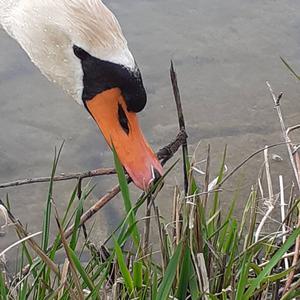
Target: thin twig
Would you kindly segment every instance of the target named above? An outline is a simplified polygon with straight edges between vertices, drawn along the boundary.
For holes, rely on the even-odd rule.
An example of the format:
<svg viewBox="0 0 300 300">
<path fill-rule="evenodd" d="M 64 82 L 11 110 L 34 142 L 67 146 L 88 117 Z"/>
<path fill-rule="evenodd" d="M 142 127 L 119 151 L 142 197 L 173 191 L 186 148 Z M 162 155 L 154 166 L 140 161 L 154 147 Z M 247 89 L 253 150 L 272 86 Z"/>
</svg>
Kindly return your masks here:
<svg viewBox="0 0 300 300">
<path fill-rule="evenodd" d="M 115 169 L 113 168 L 105 168 L 101 169 L 98 169 L 90 171 L 81 172 L 77 173 L 63 174 L 53 177 L 53 181 L 64 181 L 76 179 L 76 180 L 81 179 L 95 177 L 99 176 L 116 174 Z M 39 183 L 43 183 L 51 181 L 51 177 L 37 177 L 39 178 L 34 178 L 22 179 L 6 183 L 4 183 L 0 184 L 0 189 L 11 187 L 13 187 L 30 184 Z"/>
<path fill-rule="evenodd" d="M 266 82 L 274 102 L 275 106 L 279 119 L 282 131 L 283 137 L 286 143 L 289 156 L 293 171 L 294 175 L 296 179 L 298 190 L 300 193 L 300 161 L 299 154 L 297 150 L 295 151 L 288 134 L 292 131 L 298 129 L 300 125 L 297 125 L 287 129 L 286 128 L 281 110 L 280 104 L 280 100 L 282 96 L 282 92 L 277 98 L 275 95 L 269 82 Z M 295 252 L 292 263 L 292 267 L 294 267 L 298 264 L 299 257 L 300 243 L 300 237 L 297 237 L 295 244 Z M 295 273 L 295 268 L 289 273 L 283 292 L 283 296 L 287 292 L 288 292 L 291 287 Z M 300 213 L 298 209 L 298 221 L 297 228 L 300 228 Z"/>
<path fill-rule="evenodd" d="M 295 163 L 298 176 L 299 178 L 300 176 L 300 157 L 298 149 L 296 152 L 295 150 L 293 156 L 295 159 Z"/>
<path fill-rule="evenodd" d="M 180 92 L 178 87 L 177 76 L 174 68 L 173 61 L 171 61 L 170 74 L 173 91 L 177 109 L 180 131 L 186 132 L 185 128 L 185 124 L 182 106 L 181 103 L 181 99 Z M 183 159 L 184 180 L 184 184 L 185 194 L 187 194 L 188 190 L 188 172 L 187 168 L 188 152 L 187 141 L 187 137 L 186 135 L 185 141 L 182 145 Z"/>
<path fill-rule="evenodd" d="M 284 145 L 286 145 L 286 142 L 282 142 L 278 143 L 266 146 L 264 148 L 260 148 L 260 149 L 256 151 L 251 154 L 246 158 L 231 171 L 227 174 L 219 184 L 218 187 L 220 187 L 234 174 L 244 165 L 250 160 L 258 154 L 264 151 L 265 151 L 266 148 L 269 149 L 279 146 Z"/>
<path fill-rule="evenodd" d="M 295 125 L 291 127 L 287 128 L 286 133 L 288 135 L 293 131 L 300 129 L 300 124 L 296 124 L 298 125 Z"/>
<path fill-rule="evenodd" d="M 293 252 L 287 253 L 282 256 L 282 259 L 290 258 L 294 256 L 296 253 L 294 250 Z M 262 263 L 257 266 L 261 268 L 263 267 L 269 263 L 269 260 L 267 260 Z M 300 255 L 300 252 L 298 252 L 298 255 Z"/>
<path fill-rule="evenodd" d="M 273 100 L 279 119 L 282 131 L 282 133 L 285 143 L 286 143 L 289 156 L 292 167 L 296 180 L 298 188 L 299 193 L 300 191 L 300 183 L 298 174 L 294 159 L 293 158 L 293 152 L 291 146 L 291 141 L 288 135 L 281 110 L 280 103 L 281 93 L 277 98 L 269 82 L 267 80 L 266 84 L 269 90 Z"/>
<path fill-rule="evenodd" d="M 207 195 L 217 192 L 221 192 L 224 190 L 222 189 L 211 189 L 211 190 L 204 192 L 199 193 L 187 196 L 184 198 L 188 200 L 189 199 L 193 199 L 195 197 L 203 195 L 207 196 Z"/>
<path fill-rule="evenodd" d="M 168 145 L 164 147 L 157 152 L 157 156 L 159 160 L 161 160 L 163 165 L 173 156 L 184 143 L 186 143 L 187 135 L 185 131 L 186 130 L 180 130 L 175 140 L 173 141 Z"/>
<path fill-rule="evenodd" d="M 69 268 L 69 264 L 70 264 L 68 259 L 66 257 L 64 264 L 63 264 L 61 280 L 61 287 L 58 294 L 58 299 L 61 299 L 63 295 L 64 289 L 67 283 L 67 277 Z"/>
</svg>

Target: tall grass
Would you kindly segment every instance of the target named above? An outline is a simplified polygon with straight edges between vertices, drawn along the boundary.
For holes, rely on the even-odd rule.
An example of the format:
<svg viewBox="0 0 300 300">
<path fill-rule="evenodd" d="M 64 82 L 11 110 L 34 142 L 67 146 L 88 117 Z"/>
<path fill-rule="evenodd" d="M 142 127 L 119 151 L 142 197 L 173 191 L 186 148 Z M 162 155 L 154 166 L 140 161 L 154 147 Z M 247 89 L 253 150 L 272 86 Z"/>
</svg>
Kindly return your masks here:
<svg viewBox="0 0 300 300">
<path fill-rule="evenodd" d="M 20 262 L 16 274 L 0 273 L 0 299 L 150 299 L 154 300 L 177 299 L 294 299 L 300 295 L 300 279 L 296 271 L 290 288 L 283 294 L 285 283 L 291 271 L 298 268 L 299 264 L 291 266 L 293 248 L 300 231 L 295 225 L 299 212 L 299 201 L 292 198 L 288 215 L 293 217 L 289 219 L 288 232 L 282 233 L 287 236 L 283 243 L 281 231 L 261 236 L 255 241 L 257 224 L 258 186 L 253 186 L 240 219 L 234 218 L 235 201 L 226 213 L 221 206 L 223 196 L 219 188 L 225 173 L 226 150 L 220 164 L 220 169 L 214 185 L 210 184 L 209 159 L 208 154 L 204 188 L 198 187 L 193 175 L 193 162 L 188 162 L 188 193 L 186 194 L 177 187 L 174 192 L 173 215 L 165 218 L 161 215 L 155 199 L 161 189 L 163 178 L 152 187 L 150 193 L 143 193 L 135 203 L 130 196 L 127 178 L 116 155 L 115 164 L 120 184 L 126 215 L 118 227 L 108 239 L 110 246 L 104 245 L 99 248 L 89 241 L 89 234 L 84 243 L 79 243 L 80 228 L 79 224 L 85 201 L 90 194 L 92 188 L 86 187 L 80 194 L 75 187 L 67 208 L 63 215 L 58 212 L 52 197 L 54 182 L 50 181 L 48 195 L 44 213 L 44 224 L 40 246 L 30 238 L 19 245 Z M 143 227 L 150 226 L 153 219 L 157 225 L 159 239 L 157 247 L 159 255 L 151 248 L 144 248 L 149 237 Z M 57 235 L 49 249 L 49 227 L 51 214 L 55 216 L 57 227 Z M 10 215 L 20 239 L 28 235 L 22 224 Z M 138 219 L 136 213 L 144 203 L 148 203 L 149 219 Z M 70 223 L 74 223 L 74 230 L 69 241 L 64 237 L 64 231 Z M 58 251 L 65 252 L 65 262 L 61 265 L 56 265 L 55 260 Z M 88 263 L 82 263 L 81 256 L 83 251 L 88 252 L 90 256 Z M 59 154 L 55 157 L 52 173 L 53 178 L 58 161 Z M 171 224 L 164 220 L 174 220 Z M 289 260 L 286 268 L 284 260 Z M 208 199 L 213 204 L 208 206 Z"/>
</svg>

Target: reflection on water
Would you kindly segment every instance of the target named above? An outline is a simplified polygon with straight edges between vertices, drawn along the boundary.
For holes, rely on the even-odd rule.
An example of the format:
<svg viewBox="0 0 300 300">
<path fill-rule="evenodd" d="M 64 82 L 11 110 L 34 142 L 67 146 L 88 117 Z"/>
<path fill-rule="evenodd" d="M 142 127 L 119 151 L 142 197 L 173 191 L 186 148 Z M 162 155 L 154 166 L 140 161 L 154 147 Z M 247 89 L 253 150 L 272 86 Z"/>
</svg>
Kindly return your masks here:
<svg viewBox="0 0 300 300">
<path fill-rule="evenodd" d="M 228 166 L 232 167 L 242 160 L 246 155 L 263 146 L 280 140 L 279 128 L 265 84 L 268 79 L 275 89 L 285 91 L 284 112 L 290 124 L 298 123 L 300 110 L 299 85 L 290 75 L 279 60 L 279 56 L 286 57 L 294 66 L 300 66 L 299 12 L 300 2 L 292 1 L 251 1 L 233 0 L 223 1 L 199 0 L 181 1 L 167 0 L 163 1 L 143 0 L 133 3 L 129 0 L 113 0 L 108 3 L 120 20 L 126 37 L 143 73 L 149 100 L 147 107 L 139 116 L 145 133 L 155 149 L 167 143 L 177 133 L 177 121 L 168 74 L 170 57 L 174 60 L 177 70 L 192 149 L 201 140 L 199 155 L 203 159 L 207 143 L 212 143 L 214 166 L 218 166 L 218 158 L 225 144 L 229 144 Z M 59 146 L 64 139 L 65 144 L 58 172 L 71 172 L 112 165 L 112 157 L 92 120 L 83 108 L 70 99 L 57 87 L 48 82 L 31 63 L 19 46 L 0 30 L 0 93 L 1 97 L 0 118 L 0 181 L 5 182 L 15 179 L 49 175 L 55 146 Z M 47 183 L 0 191 L 2 199 L 7 192 L 14 212 L 33 233 L 40 230 L 42 214 L 47 192 Z M 117 223 L 123 212 L 120 199 L 115 199 L 97 216 L 98 241 L 104 238 L 107 231 Z M 260 159 L 256 158 L 241 172 L 241 195 L 248 190 L 257 175 Z M 75 183 L 58 183 L 55 188 L 55 202 L 63 210 Z M 107 177 L 94 180 L 97 185 L 89 205 L 111 187 L 116 180 Z M 171 195 L 173 182 L 181 182 L 174 171 L 173 176 L 164 187 L 164 195 Z M 0 239 L 1 249 L 13 241 L 15 237 L 11 228 L 6 237 Z M 161 197 L 159 204 L 163 211 L 169 211 L 171 197 Z M 275 172 L 284 170 L 286 162 L 272 165 Z M 241 197 L 238 205 L 243 205 L 245 197 Z M 139 193 L 133 188 L 133 194 Z M 50 228 L 54 233 L 57 228 Z"/>
</svg>

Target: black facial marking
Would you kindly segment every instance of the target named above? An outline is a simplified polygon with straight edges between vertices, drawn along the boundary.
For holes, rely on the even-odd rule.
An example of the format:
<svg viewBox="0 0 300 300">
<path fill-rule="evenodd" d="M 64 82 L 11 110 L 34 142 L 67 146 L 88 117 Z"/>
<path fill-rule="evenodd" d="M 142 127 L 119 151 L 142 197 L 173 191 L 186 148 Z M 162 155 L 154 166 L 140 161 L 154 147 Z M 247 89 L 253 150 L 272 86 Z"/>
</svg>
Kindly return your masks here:
<svg viewBox="0 0 300 300">
<path fill-rule="evenodd" d="M 128 136 L 129 132 L 129 129 L 128 120 L 126 115 L 123 109 L 121 104 L 118 104 L 118 116 L 120 124 L 122 128 Z"/>
<path fill-rule="evenodd" d="M 73 48 L 74 53 L 81 61 L 83 72 L 83 91 L 82 98 L 84 102 L 91 100 L 98 94 L 106 90 L 113 88 L 120 88 L 121 92 L 125 99 L 128 111 L 139 112 L 145 107 L 147 99 L 146 93 L 143 84 L 142 78 L 139 70 L 132 71 L 121 65 L 99 59 L 93 56 L 78 46 L 74 45 Z"/>
</svg>

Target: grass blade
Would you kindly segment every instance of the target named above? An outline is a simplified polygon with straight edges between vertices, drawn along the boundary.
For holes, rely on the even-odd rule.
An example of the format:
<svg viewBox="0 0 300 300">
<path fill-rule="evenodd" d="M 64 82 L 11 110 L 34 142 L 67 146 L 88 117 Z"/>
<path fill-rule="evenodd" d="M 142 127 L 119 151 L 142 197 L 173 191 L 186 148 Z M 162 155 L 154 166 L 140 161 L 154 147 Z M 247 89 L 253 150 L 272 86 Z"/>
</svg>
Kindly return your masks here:
<svg viewBox="0 0 300 300">
<path fill-rule="evenodd" d="M 126 212 L 129 216 L 128 221 L 130 226 L 136 223 L 136 219 L 134 213 L 130 210 L 132 210 L 132 205 L 129 191 L 128 184 L 124 170 L 124 169 L 120 162 L 116 152 L 114 148 L 113 150 L 115 166 L 117 173 L 121 190 L 122 195 Z M 140 241 L 140 237 L 139 232 L 136 226 L 134 226 L 132 234 L 132 238 L 134 242 L 136 247 L 139 247 Z"/>
<path fill-rule="evenodd" d="M 142 269 L 143 265 L 141 261 L 135 261 L 133 264 L 133 278 L 134 286 L 138 289 L 142 288 L 143 280 L 143 274 Z"/>
<path fill-rule="evenodd" d="M 292 247 L 297 237 L 299 236 L 300 232 L 300 228 L 298 228 L 291 234 L 287 240 L 282 246 L 272 257 L 268 263 L 257 277 L 257 278 L 252 281 L 249 287 L 244 296 L 244 299 L 249 299 L 253 292 L 259 287 L 261 283 L 264 279 L 271 271 L 273 268 L 279 261 L 282 257 L 288 250 L 291 246 Z"/>
<path fill-rule="evenodd" d="M 128 269 L 125 262 L 122 251 L 116 239 L 114 242 L 114 247 L 118 263 L 119 267 L 125 283 L 125 285 L 129 295 L 131 295 L 134 289 L 134 284 L 132 278 Z"/>
<path fill-rule="evenodd" d="M 184 256 L 182 261 L 180 275 L 177 293 L 177 298 L 180 300 L 184 300 L 186 297 L 188 286 L 190 279 L 190 275 L 191 257 L 190 248 L 186 246 L 185 249 Z"/>
<path fill-rule="evenodd" d="M 54 184 L 53 178 L 54 178 L 58 163 L 59 159 L 63 147 L 63 143 L 60 147 L 58 153 L 55 148 L 55 155 L 52 168 L 50 181 L 49 186 L 47 199 L 46 208 L 44 212 L 43 225 L 42 247 L 43 251 L 47 251 L 49 240 L 50 221 L 51 211 L 51 204 L 53 189 L 53 182 Z"/>
<path fill-rule="evenodd" d="M 82 197 L 79 201 L 79 203 L 77 208 L 75 220 L 74 224 L 74 228 L 71 239 L 70 244 L 70 248 L 73 250 L 75 250 L 77 243 L 79 235 L 79 231 L 80 219 L 83 212 L 83 201 L 84 197 Z"/>
<path fill-rule="evenodd" d="M 237 286 L 236 292 L 236 296 L 235 298 L 236 300 L 243 299 L 244 292 L 248 281 L 248 277 L 250 260 L 250 256 L 249 254 L 245 254 L 243 260 L 240 273 L 239 280 Z"/>
<path fill-rule="evenodd" d="M 5 281 L 3 277 L 4 275 L 1 271 L 0 274 L 0 299 L 2 300 L 6 300 L 8 295 L 8 291 L 6 287 Z"/>
<path fill-rule="evenodd" d="M 73 263 L 78 272 L 88 288 L 92 291 L 96 288 L 95 287 L 92 281 L 86 272 L 84 268 L 83 268 L 79 258 L 77 256 L 75 252 L 69 247 L 67 247 L 67 249 L 69 256 L 70 259 Z"/>
<path fill-rule="evenodd" d="M 153 279 L 151 293 L 151 300 L 155 300 L 159 299 L 157 298 L 158 282 L 158 278 L 157 269 L 158 268 L 154 267 L 154 270 Z"/>
<path fill-rule="evenodd" d="M 168 265 L 162 281 L 160 285 L 159 286 L 157 297 L 156 299 L 163 300 L 167 300 L 169 297 L 173 282 L 175 278 L 176 274 L 177 266 L 181 255 L 182 249 L 182 244 L 179 244 L 170 260 Z"/>
</svg>

